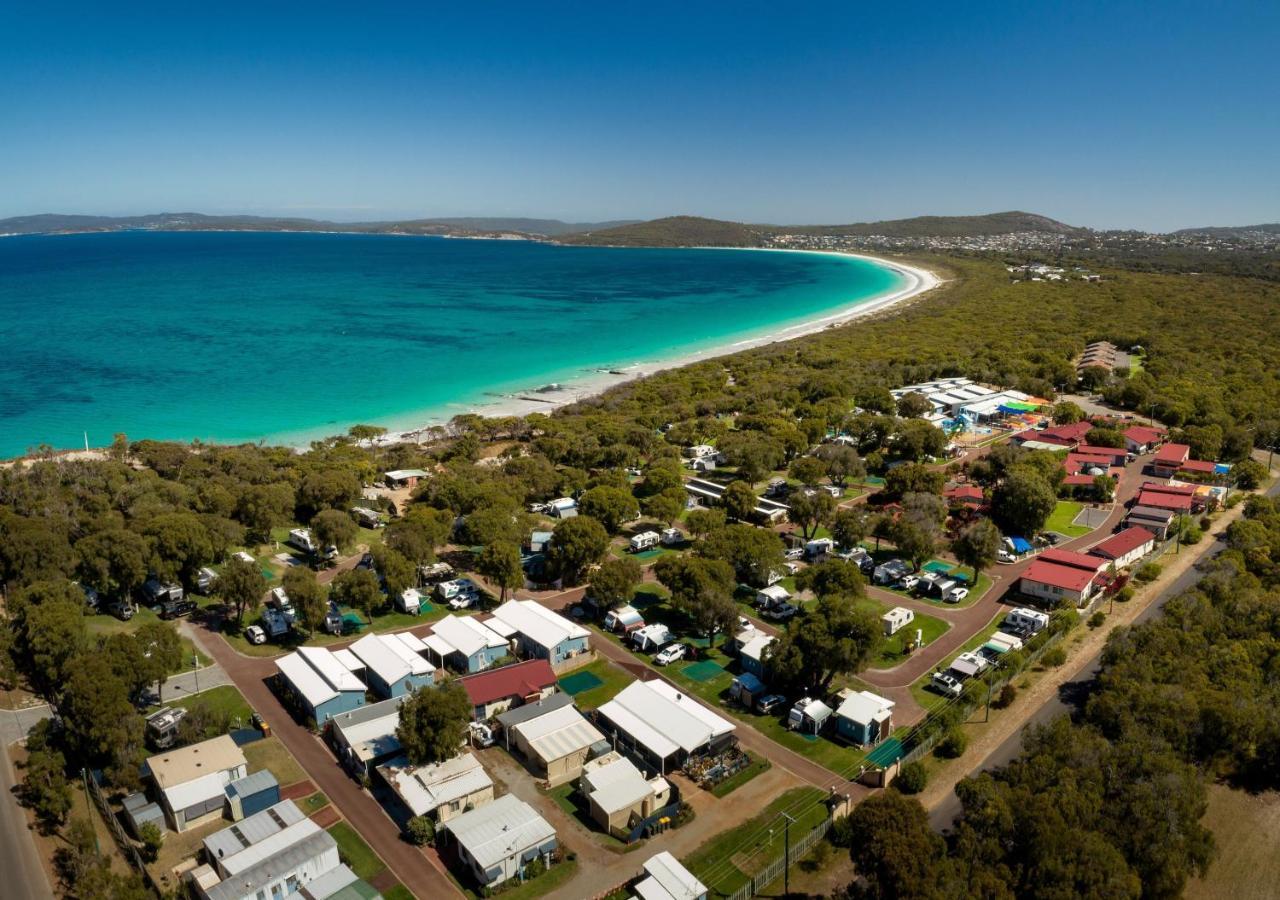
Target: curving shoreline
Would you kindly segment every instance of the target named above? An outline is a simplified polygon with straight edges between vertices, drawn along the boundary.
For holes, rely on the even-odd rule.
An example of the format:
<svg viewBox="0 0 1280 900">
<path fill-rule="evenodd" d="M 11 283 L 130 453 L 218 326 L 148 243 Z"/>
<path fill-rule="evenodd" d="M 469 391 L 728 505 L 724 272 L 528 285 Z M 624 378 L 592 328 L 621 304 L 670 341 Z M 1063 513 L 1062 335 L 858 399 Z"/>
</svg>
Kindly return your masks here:
<svg viewBox="0 0 1280 900">
<path fill-rule="evenodd" d="M 767 333 L 649 363 L 634 363 L 624 368 L 584 375 L 553 391 L 529 389 L 520 396 L 497 397 L 488 402 L 450 406 L 446 415 L 432 416 L 414 427 L 393 429 L 377 441 L 381 445 L 418 440 L 444 425 L 454 416 L 467 413 L 491 417 L 520 416 L 536 412 L 546 412 L 598 395 L 613 387 L 661 372 L 764 345 L 794 339 L 854 321 L 925 293 L 945 281 L 933 271 L 882 257 L 860 253 L 779 248 L 728 248 L 706 247 L 685 249 L 731 249 L 749 252 L 796 253 L 861 259 L 889 269 L 904 277 L 908 283 L 894 291 L 821 316 L 772 330 Z"/>
</svg>

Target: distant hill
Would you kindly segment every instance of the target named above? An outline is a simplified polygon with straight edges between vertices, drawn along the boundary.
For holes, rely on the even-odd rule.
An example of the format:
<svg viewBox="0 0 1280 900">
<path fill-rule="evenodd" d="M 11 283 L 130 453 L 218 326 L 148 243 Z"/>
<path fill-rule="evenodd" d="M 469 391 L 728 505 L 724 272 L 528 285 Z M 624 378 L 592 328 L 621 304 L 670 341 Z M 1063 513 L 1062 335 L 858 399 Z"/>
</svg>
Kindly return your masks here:
<svg viewBox="0 0 1280 900">
<path fill-rule="evenodd" d="M 564 237 L 560 241 L 567 244 L 648 247 L 710 246 L 737 247 L 754 247 L 763 245 L 763 230 L 758 226 L 692 216 L 674 216 L 612 228 L 590 231 Z"/>
<path fill-rule="evenodd" d="M 1044 216 L 1020 211 L 1010 211 L 975 216 L 925 216 L 903 219 L 854 224 L 786 227 L 769 227 L 779 232 L 837 235 L 868 236 L 872 235 L 901 238 L 934 237 L 957 238 L 1032 232 L 1038 233 L 1069 234 L 1085 231 Z"/>
<path fill-rule="evenodd" d="M 196 213 L 163 213 L 128 217 L 45 214 L 0 219 L 0 234 L 74 233 L 131 230 L 195 231 L 204 230 L 289 231 L 339 231 L 371 233 L 452 234 L 484 235 L 513 233 L 533 236 L 554 237 L 630 224 L 626 221 L 595 223 L 567 223 L 559 220 L 485 217 L 430 218 L 402 221 L 340 222 L 300 218 L 247 216 L 243 215 L 215 216 Z"/>
<path fill-rule="evenodd" d="M 750 247 L 762 245 L 768 237 L 780 234 L 800 234 L 838 236 L 882 236 L 898 238 L 933 237 L 954 238 L 1029 232 L 1071 234 L 1085 231 L 1043 216 L 1015 211 L 976 216 L 944 217 L 933 216 L 846 225 L 787 225 L 749 224 L 687 216 L 670 217 L 608 229 L 579 233 L 560 239 L 564 243 L 623 246 L 711 246 Z"/>
<path fill-rule="evenodd" d="M 1271 235 L 1280 235 L 1280 223 L 1273 223 L 1245 226 L 1216 226 L 1182 229 L 1173 233 L 1177 235 L 1200 235 L 1223 238 L 1228 238 L 1262 234 Z"/>
</svg>

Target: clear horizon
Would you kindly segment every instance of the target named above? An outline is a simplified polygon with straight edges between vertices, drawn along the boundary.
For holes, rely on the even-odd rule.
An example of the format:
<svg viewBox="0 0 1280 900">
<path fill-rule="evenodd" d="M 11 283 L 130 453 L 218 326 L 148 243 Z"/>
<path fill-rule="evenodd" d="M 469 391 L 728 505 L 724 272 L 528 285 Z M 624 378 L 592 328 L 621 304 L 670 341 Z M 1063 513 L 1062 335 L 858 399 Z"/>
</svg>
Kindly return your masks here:
<svg viewBox="0 0 1280 900">
<path fill-rule="evenodd" d="M 549 10 L 499 2 L 477 12 L 368 5 L 357 16 L 337 4 L 308 5 L 306 14 L 232 4 L 211 14 L 164 5 L 12 7 L 0 14 L 0 106 L 0 217 L 40 214 L 140 215 L 168 211 L 360 220 L 466 216 L 547 218 L 585 222 L 685 214 L 777 224 L 842 223 L 1020 209 L 1081 226 L 1166 231 L 1209 225 L 1247 225 L 1280 221 L 1280 176 L 1274 163 L 1280 125 L 1272 93 L 1280 78 L 1280 6 L 1235 1 L 1223 4 L 1081 4 L 1055 9 L 1012 4 L 896 10 L 823 4 L 785 13 L 770 5 L 649 5 L 641 12 L 574 6 Z"/>
</svg>

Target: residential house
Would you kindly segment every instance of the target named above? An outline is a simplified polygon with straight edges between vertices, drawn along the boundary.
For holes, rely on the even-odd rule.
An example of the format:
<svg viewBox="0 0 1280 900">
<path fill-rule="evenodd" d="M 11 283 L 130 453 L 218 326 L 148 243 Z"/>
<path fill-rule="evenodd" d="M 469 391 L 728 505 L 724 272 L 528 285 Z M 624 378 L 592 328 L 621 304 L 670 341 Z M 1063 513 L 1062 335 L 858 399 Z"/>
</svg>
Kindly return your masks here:
<svg viewBox="0 0 1280 900">
<path fill-rule="evenodd" d="M 475 755 L 470 752 L 464 752 L 449 760 L 422 766 L 414 766 L 403 756 L 396 757 L 376 767 L 377 773 L 413 816 L 428 816 L 440 823 L 445 823 L 472 810 L 482 807 L 494 801 L 494 783 Z"/>
<path fill-rule="evenodd" d="M 322 648 L 304 647 L 276 660 L 283 688 L 298 702 L 306 716 L 321 726 L 335 715 L 364 705 L 367 691 L 365 683 L 353 673 L 333 654 Z"/>
<path fill-rule="evenodd" d="M 459 857 L 482 886 L 491 888 L 514 877 L 520 877 L 529 863 L 539 859 L 548 865 L 557 846 L 556 831 L 529 804 L 509 794 L 450 819 L 443 827 L 443 831 L 456 847 Z"/>
<path fill-rule="evenodd" d="M 401 696 L 365 706 L 355 710 L 336 715 L 329 720 L 328 736 L 338 758 L 348 770 L 362 776 L 370 775 L 377 765 L 400 754 L 401 745 L 396 735 L 399 719 L 399 708 L 405 697 Z"/>
<path fill-rule="evenodd" d="M 643 863 L 643 875 L 631 888 L 638 900 L 706 900 L 709 890 L 668 851 L 662 851 Z"/>
<path fill-rule="evenodd" d="M 1020 589 L 1023 594 L 1039 599 L 1055 606 L 1066 600 L 1077 606 L 1082 606 L 1093 596 L 1098 586 L 1098 570 L 1055 562 L 1037 557 L 1020 578 Z M 1094 558 L 1105 569 L 1105 561 Z"/>
<path fill-rule="evenodd" d="M 611 752 L 589 762 L 584 766 L 579 783 L 579 790 L 587 800 L 592 818 L 604 830 L 615 837 L 625 838 L 636 824 L 669 804 L 672 793 L 670 783 L 660 775 L 648 780 L 631 760 L 616 752 Z"/>
<path fill-rule="evenodd" d="M 484 722 L 514 706 L 533 702 L 549 696 L 556 690 L 557 678 L 548 661 L 539 659 L 521 662 L 485 672 L 461 677 L 459 682 L 467 692 L 473 706 L 476 721 Z"/>
<path fill-rule="evenodd" d="M 1106 560 L 1118 570 L 1127 567 L 1154 551 L 1156 537 L 1148 530 L 1135 526 L 1130 526 L 1089 549 L 1089 553 Z"/>
<path fill-rule="evenodd" d="M 1168 478 L 1174 476 L 1177 472 L 1190 458 L 1190 445 L 1175 443 L 1167 443 L 1159 448 L 1151 464 L 1152 473 L 1158 477 Z"/>
<path fill-rule="evenodd" d="M 660 680 L 634 682 L 597 710 L 597 723 L 622 743 L 633 748 L 664 774 L 670 765 L 680 766 L 690 755 L 709 751 L 714 752 L 730 745 L 736 740 L 734 733 L 736 726 L 701 703 Z"/>
<path fill-rule="evenodd" d="M 753 675 L 764 681 L 768 649 L 775 640 L 775 636 L 758 630 L 753 627 L 740 633 L 737 639 L 739 664 L 742 671 Z"/>
<path fill-rule="evenodd" d="M 1157 447 L 1162 443 L 1165 437 L 1165 432 L 1161 429 L 1149 426 L 1135 425 L 1126 429 L 1123 433 L 1125 440 L 1125 448 L 1128 452 L 1136 454 L 1144 454 Z"/>
<path fill-rule="evenodd" d="M 1170 510 L 1138 505 L 1131 508 L 1123 521 L 1125 525 L 1139 527 L 1149 531 L 1159 540 L 1163 540 L 1167 538 L 1177 515 Z"/>
<path fill-rule="evenodd" d="M 159 792 L 160 802 L 171 829 L 179 833 L 222 817 L 226 799 L 225 788 L 232 782 L 243 778 L 248 774 L 247 761 L 242 751 L 229 735 L 221 735 L 215 738 L 162 753 L 145 760 L 145 769 Z"/>
<path fill-rule="evenodd" d="M 306 886 L 342 865 L 337 844 L 333 837 L 307 816 L 290 800 L 285 800 L 251 816 L 234 825 L 211 834 L 203 840 L 204 856 L 209 862 L 192 870 L 189 877 L 196 894 L 204 900 L 274 900 L 297 893 Z"/>
<path fill-rule="evenodd" d="M 389 471 L 384 474 L 384 480 L 387 486 L 393 489 L 412 489 L 416 487 L 421 479 L 428 477 L 428 473 L 421 469 L 402 469 Z"/>
<path fill-rule="evenodd" d="M 877 744 L 889 736 L 893 730 L 892 713 L 894 702 L 866 690 L 857 692 L 849 691 L 836 711 L 836 731 L 842 737 L 860 746 L 869 746 Z"/>
<path fill-rule="evenodd" d="M 548 698 L 510 710 L 497 717 L 507 735 L 508 747 L 512 742 L 551 788 L 575 780 L 581 773 L 591 747 L 605 738 L 575 707 L 570 695 L 558 693 Z"/>
<path fill-rule="evenodd" d="M 1197 504 L 1194 488 L 1186 491 L 1171 490 L 1148 483 L 1141 488 L 1134 502 L 1135 506 L 1166 510 L 1178 515 L 1191 513 Z"/>
<path fill-rule="evenodd" d="M 589 632 L 584 627 L 532 600 L 509 600 L 494 611 L 493 618 L 484 624 L 505 638 L 515 637 L 522 657 L 548 660 L 554 667 L 589 650 Z"/>
<path fill-rule="evenodd" d="M 383 900 L 383 895 L 371 885 L 361 879 L 347 866 L 343 864 L 318 877 L 300 888 L 299 895 L 303 900 Z"/>
<path fill-rule="evenodd" d="M 442 618 L 433 625 L 432 633 L 424 638 L 425 643 L 440 659 L 462 673 L 474 673 L 487 669 L 496 661 L 509 654 L 510 646 L 507 639 L 472 617 L 455 615 Z"/>
<path fill-rule="evenodd" d="M 418 688 L 435 686 L 435 667 L 395 634 L 370 634 L 365 635 L 351 645 L 350 650 L 366 666 L 366 675 L 371 689 L 384 699 L 400 697 Z"/>
</svg>

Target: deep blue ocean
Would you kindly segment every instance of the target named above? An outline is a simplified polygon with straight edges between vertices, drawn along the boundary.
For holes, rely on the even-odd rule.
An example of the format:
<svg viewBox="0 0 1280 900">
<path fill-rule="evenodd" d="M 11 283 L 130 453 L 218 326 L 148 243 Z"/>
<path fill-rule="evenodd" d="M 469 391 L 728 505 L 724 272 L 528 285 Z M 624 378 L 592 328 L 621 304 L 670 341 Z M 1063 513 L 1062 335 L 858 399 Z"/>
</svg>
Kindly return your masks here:
<svg viewBox="0 0 1280 900">
<path fill-rule="evenodd" d="M 57 448 L 107 444 L 118 431 L 131 438 L 306 441 L 362 422 L 406 429 L 474 408 L 501 395 L 579 378 L 601 369 L 651 363 L 734 342 L 855 305 L 903 286 L 901 274 L 861 260 L 812 254 L 715 250 L 574 248 L 528 242 L 340 234 L 127 232 L 0 238 L 0 456 L 16 455 L 45 442 Z"/>
</svg>

